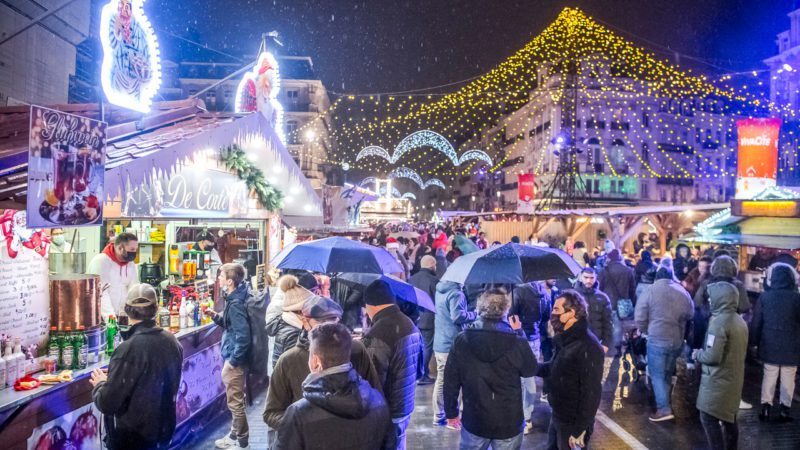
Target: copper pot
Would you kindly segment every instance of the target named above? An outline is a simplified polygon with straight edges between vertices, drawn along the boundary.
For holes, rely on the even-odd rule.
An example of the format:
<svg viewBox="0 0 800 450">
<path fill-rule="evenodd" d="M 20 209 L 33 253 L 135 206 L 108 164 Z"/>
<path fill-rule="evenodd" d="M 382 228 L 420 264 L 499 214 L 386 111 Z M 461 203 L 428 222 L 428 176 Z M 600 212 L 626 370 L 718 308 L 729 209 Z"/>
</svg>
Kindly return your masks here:
<svg viewBox="0 0 800 450">
<path fill-rule="evenodd" d="M 101 324 L 100 306 L 101 302 L 101 290 L 99 276 L 95 275 L 71 274 L 60 274 L 49 276 L 50 294 L 50 324 L 62 330 L 69 326 L 74 330 L 81 326 L 88 329 Z"/>
</svg>

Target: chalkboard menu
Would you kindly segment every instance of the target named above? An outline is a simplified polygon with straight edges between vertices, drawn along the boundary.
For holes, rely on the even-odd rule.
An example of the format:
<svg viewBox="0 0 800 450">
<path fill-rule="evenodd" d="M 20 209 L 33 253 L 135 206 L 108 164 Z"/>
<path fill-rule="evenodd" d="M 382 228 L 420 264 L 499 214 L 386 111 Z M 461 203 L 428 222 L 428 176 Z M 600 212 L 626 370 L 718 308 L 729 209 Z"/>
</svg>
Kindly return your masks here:
<svg viewBox="0 0 800 450">
<path fill-rule="evenodd" d="M 33 344 L 37 344 L 40 350 L 44 348 L 49 330 L 49 307 L 50 303 L 48 291 L 48 260 L 38 252 L 23 246 L 10 251 L 6 245 L 1 245 L 0 250 L 0 334 L 13 339 L 19 338 L 24 349 Z M 13 258 L 10 254 L 16 254 Z"/>
<path fill-rule="evenodd" d="M 202 300 L 205 294 L 209 292 L 208 285 L 208 281 L 205 279 L 195 280 L 195 291 L 198 295 L 198 299 Z"/>
<path fill-rule="evenodd" d="M 256 273 L 255 277 L 256 281 L 256 286 L 257 291 L 262 291 L 266 286 L 265 280 L 266 278 L 266 268 L 265 264 L 261 264 L 256 266 Z"/>
</svg>

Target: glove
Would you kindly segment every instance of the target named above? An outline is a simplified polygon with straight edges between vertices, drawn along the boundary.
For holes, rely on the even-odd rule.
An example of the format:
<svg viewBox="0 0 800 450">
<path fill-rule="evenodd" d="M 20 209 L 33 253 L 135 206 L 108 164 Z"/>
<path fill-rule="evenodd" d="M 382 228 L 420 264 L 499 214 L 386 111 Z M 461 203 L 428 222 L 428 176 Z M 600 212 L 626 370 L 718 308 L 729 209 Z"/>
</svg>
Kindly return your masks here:
<svg viewBox="0 0 800 450">
<path fill-rule="evenodd" d="M 585 448 L 586 446 L 585 442 L 584 442 L 586 431 L 584 431 L 577 437 L 570 436 L 568 440 L 569 445 L 571 449 L 580 448 Z"/>
</svg>

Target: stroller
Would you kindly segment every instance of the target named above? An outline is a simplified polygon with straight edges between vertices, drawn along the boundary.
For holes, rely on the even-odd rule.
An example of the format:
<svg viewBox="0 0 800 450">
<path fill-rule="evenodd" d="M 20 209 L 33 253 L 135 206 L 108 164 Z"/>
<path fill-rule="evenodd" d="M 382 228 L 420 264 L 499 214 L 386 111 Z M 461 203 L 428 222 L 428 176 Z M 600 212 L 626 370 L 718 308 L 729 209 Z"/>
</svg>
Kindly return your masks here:
<svg viewBox="0 0 800 450">
<path fill-rule="evenodd" d="M 623 345 L 624 351 L 622 356 L 623 366 L 626 371 L 630 371 L 633 367 L 632 376 L 632 381 L 637 382 L 644 374 L 646 380 L 646 373 L 647 359 L 646 361 L 647 340 L 640 332 L 637 327 L 626 332 Z"/>
</svg>

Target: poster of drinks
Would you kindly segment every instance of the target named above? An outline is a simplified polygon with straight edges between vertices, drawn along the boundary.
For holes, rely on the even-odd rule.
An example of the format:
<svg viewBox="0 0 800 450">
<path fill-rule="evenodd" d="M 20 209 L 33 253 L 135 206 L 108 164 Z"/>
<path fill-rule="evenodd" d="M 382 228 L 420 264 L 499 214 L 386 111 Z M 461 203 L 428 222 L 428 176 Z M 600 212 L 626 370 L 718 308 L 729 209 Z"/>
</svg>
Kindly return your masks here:
<svg viewBox="0 0 800 450">
<path fill-rule="evenodd" d="M 27 228 L 50 228 L 64 226 L 82 226 L 99 224 L 102 218 L 106 131 L 107 123 L 39 106 L 31 106 L 29 146 L 28 190 L 27 195 Z"/>
</svg>

